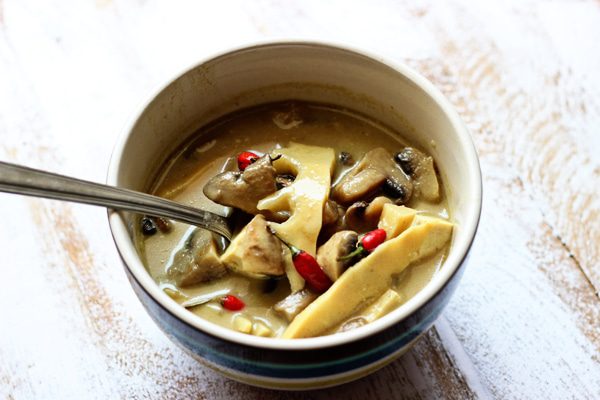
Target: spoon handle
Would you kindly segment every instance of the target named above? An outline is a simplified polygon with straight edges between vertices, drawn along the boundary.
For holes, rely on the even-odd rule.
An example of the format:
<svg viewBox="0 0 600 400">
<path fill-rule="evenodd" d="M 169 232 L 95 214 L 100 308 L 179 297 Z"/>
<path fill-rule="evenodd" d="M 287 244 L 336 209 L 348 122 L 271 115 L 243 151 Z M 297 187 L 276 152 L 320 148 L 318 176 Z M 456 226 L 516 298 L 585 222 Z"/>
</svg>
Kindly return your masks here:
<svg viewBox="0 0 600 400">
<path fill-rule="evenodd" d="M 223 236 L 229 240 L 231 239 L 231 233 L 225 218 L 213 213 L 140 192 L 82 180 L 0 161 L 0 192 L 5 192 L 81 203 L 102 206 L 115 209 L 169 218 L 207 229 Z"/>
</svg>

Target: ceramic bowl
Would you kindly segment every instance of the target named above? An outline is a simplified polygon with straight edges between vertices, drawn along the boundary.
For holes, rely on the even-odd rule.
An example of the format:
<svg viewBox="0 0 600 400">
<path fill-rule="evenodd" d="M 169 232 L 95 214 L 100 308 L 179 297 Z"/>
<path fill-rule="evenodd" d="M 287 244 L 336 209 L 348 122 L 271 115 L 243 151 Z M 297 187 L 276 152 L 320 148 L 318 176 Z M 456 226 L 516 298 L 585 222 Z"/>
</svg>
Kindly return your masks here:
<svg viewBox="0 0 600 400">
<path fill-rule="evenodd" d="M 456 225 L 448 258 L 435 276 L 419 293 L 393 312 L 370 324 L 351 331 L 323 337 L 289 340 L 257 337 L 240 333 L 215 325 L 187 311 L 159 289 L 142 264 L 132 240 L 132 215 L 109 211 L 110 228 L 133 289 L 155 322 L 171 339 L 199 361 L 230 378 L 258 386 L 296 390 L 338 385 L 366 375 L 389 363 L 408 349 L 436 320 L 457 286 L 476 232 L 481 208 L 481 178 L 478 160 L 470 135 L 447 99 L 427 80 L 403 64 L 348 47 L 315 42 L 270 42 L 227 51 L 201 61 L 176 77 L 149 100 L 118 139 L 109 168 L 108 184 L 138 190 L 147 190 L 151 179 L 172 151 L 184 142 L 198 127 L 235 110 L 263 103 L 293 99 L 333 104 L 358 111 L 401 132 L 409 142 L 417 143 L 434 156 L 446 189 L 452 217 Z"/>
</svg>

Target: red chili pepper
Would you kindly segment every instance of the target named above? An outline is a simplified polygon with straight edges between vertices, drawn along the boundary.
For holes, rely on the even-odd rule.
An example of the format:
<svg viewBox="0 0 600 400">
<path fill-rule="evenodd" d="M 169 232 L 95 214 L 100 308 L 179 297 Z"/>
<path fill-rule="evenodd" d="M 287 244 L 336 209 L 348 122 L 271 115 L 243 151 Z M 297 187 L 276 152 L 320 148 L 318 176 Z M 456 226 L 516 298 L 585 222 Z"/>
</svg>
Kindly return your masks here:
<svg viewBox="0 0 600 400">
<path fill-rule="evenodd" d="M 309 287 L 318 293 L 323 293 L 332 285 L 332 281 L 325 273 L 314 257 L 308 253 L 284 241 L 276 235 L 289 249 L 292 254 L 292 259 L 295 269 L 306 282 Z"/>
<path fill-rule="evenodd" d="M 290 249 L 292 252 L 292 260 L 297 271 L 305 280 L 310 287 L 315 291 L 319 293 L 323 293 L 332 285 L 332 281 L 324 272 L 321 267 L 313 256 L 306 252 L 298 249 L 291 246 Z"/>
<path fill-rule="evenodd" d="M 360 242 L 362 246 L 366 251 L 371 252 L 377 247 L 385 241 L 386 237 L 386 231 L 383 229 L 378 229 L 371 231 L 364 235 Z"/>
<path fill-rule="evenodd" d="M 339 258 L 339 260 L 345 260 L 350 259 L 356 256 L 364 256 L 369 253 L 373 251 L 381 244 L 385 241 L 386 237 L 386 231 L 382 229 L 376 229 L 365 234 L 361 239 L 357 247 L 354 251 L 343 257 Z"/>
<path fill-rule="evenodd" d="M 245 306 L 244 302 L 242 300 L 235 296 L 231 295 L 224 295 L 220 300 L 221 305 L 226 309 L 230 311 L 238 311 L 244 308 Z"/>
<path fill-rule="evenodd" d="M 244 171 L 249 165 L 253 163 L 260 158 L 259 157 L 258 155 L 252 152 L 245 151 L 241 153 L 240 153 L 237 158 L 238 167 L 240 171 Z"/>
</svg>

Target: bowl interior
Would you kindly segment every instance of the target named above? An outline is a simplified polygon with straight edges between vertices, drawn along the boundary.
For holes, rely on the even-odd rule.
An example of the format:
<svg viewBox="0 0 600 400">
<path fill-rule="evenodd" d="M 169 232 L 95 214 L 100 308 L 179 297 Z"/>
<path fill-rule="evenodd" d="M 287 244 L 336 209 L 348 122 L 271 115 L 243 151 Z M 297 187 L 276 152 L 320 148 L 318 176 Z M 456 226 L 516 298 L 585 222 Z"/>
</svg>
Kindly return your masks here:
<svg viewBox="0 0 600 400">
<path fill-rule="evenodd" d="M 351 332 L 318 338 L 294 340 L 256 338 L 226 330 L 184 311 L 157 287 L 147 273 L 135 251 L 134 243 L 128 231 L 129 215 L 117 213 L 111 215 L 110 222 L 117 245 L 133 275 L 152 296 L 171 311 L 196 327 L 237 342 L 263 346 L 302 346 L 297 343 L 304 340 L 310 347 L 338 343 L 367 335 L 395 322 L 414 311 L 441 288 L 462 262 L 474 235 L 479 217 L 481 200 L 481 181 L 478 161 L 469 135 L 456 114 L 442 95 L 426 80 L 403 65 L 384 61 L 364 53 L 323 44 L 302 42 L 264 44 L 232 51 L 203 62 L 190 69 L 159 92 L 123 134 L 115 149 L 109 172 L 108 184 L 144 191 L 167 157 L 199 127 L 230 112 L 262 103 L 293 99 L 333 104 L 358 111 L 400 132 L 409 142 L 418 144 L 434 156 L 443 179 L 453 220 L 457 224 L 448 258 L 434 278 L 421 292 L 398 309 L 378 321 Z"/>
</svg>

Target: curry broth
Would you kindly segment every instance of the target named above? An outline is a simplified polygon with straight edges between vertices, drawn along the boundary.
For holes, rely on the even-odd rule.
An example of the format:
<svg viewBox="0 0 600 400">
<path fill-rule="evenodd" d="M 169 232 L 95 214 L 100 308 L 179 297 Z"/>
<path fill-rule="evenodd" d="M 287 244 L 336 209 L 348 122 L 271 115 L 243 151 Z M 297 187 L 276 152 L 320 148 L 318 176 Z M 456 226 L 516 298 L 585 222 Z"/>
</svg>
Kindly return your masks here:
<svg viewBox="0 0 600 400">
<path fill-rule="evenodd" d="M 387 128 L 349 111 L 324 105 L 295 102 L 286 102 L 261 106 L 235 113 L 195 132 L 190 141 L 170 158 L 153 184 L 152 193 L 173 200 L 228 216 L 232 209 L 211 202 L 203 193 L 203 186 L 211 177 L 223 171 L 236 169 L 235 155 L 247 150 L 265 153 L 277 147 L 284 147 L 290 142 L 333 148 L 338 155 L 341 151 L 349 152 L 355 161 L 360 160 L 364 153 L 376 147 L 383 147 L 394 153 L 408 144 Z M 272 311 L 272 306 L 291 292 L 285 277 L 279 280 L 274 290 L 269 293 L 267 281 L 249 278 L 231 273 L 219 279 L 190 287 L 178 288 L 167 278 L 166 269 L 173 254 L 182 246 L 191 228 L 187 224 L 172 222 L 172 231 L 139 238 L 139 247 L 148 270 L 155 281 L 164 289 L 182 293 L 181 299 L 228 290 L 243 298 L 247 306 L 240 312 L 225 311 L 218 303 L 213 302 L 191 308 L 192 312 L 210 321 L 233 329 L 235 320 L 241 314 L 255 322 L 261 322 L 273 331 L 275 338 L 281 335 L 289 323 Z M 395 288 L 404 303 L 422 289 L 440 267 L 447 253 L 447 248 L 423 261 L 410 266 L 395 279 Z M 449 215 L 442 182 L 440 181 L 441 200 L 436 204 L 412 200 L 406 205 L 424 213 L 445 218 Z M 333 185 L 349 168 L 337 163 L 332 180 Z"/>
</svg>

